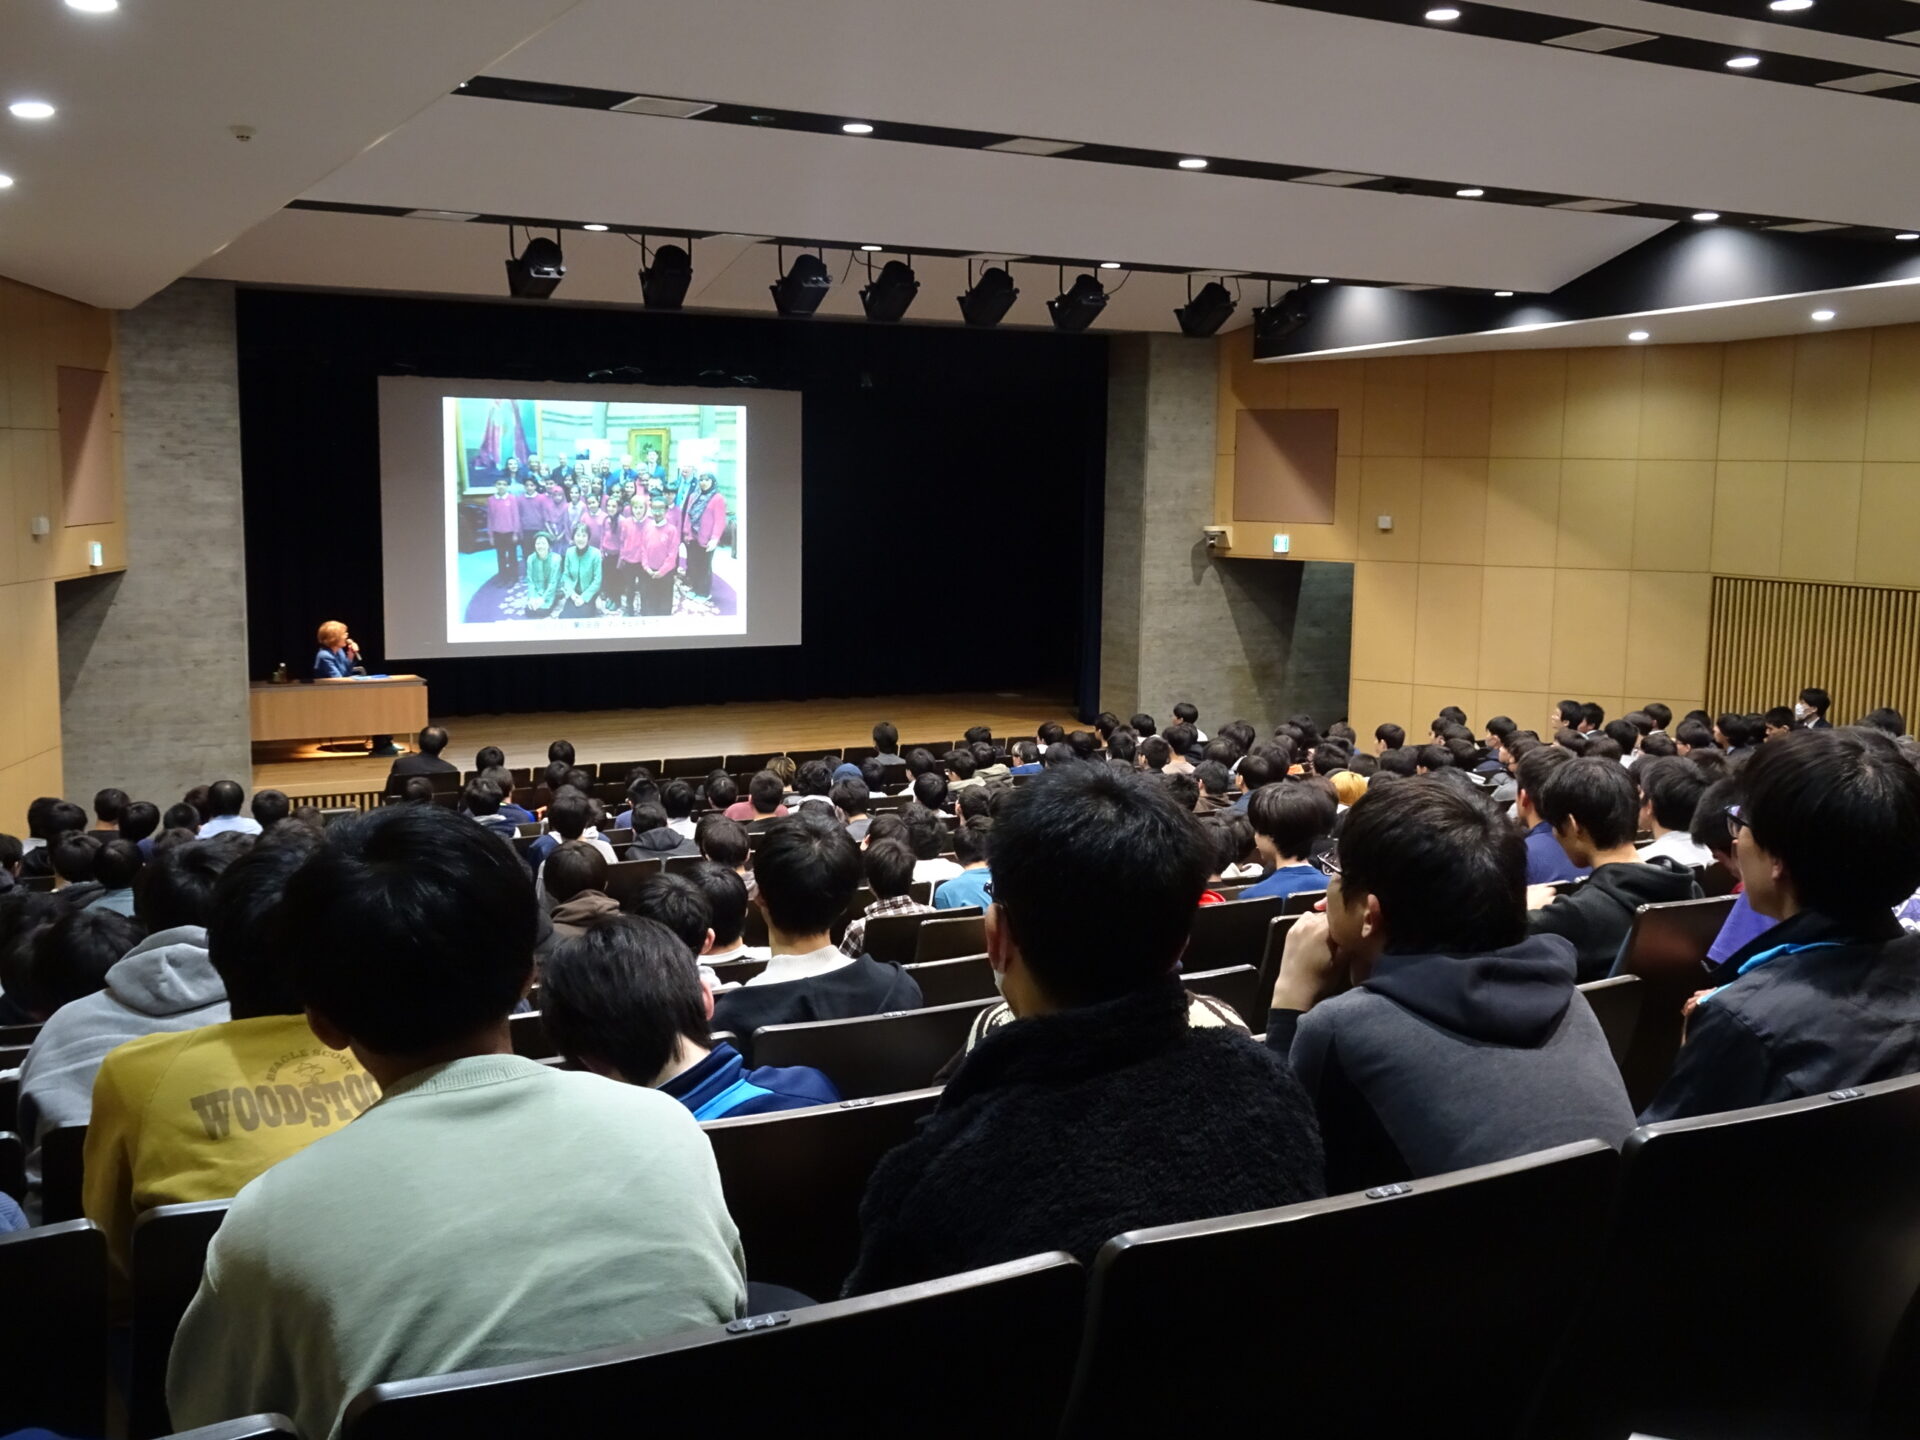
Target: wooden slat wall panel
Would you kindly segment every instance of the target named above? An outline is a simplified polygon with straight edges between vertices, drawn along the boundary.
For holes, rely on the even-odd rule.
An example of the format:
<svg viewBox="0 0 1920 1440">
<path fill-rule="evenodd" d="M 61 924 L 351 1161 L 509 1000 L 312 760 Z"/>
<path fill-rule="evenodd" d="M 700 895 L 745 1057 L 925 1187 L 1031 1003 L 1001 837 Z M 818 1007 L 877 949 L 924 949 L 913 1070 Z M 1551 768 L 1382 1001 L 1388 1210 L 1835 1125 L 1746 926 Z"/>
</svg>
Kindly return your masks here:
<svg viewBox="0 0 1920 1440">
<path fill-rule="evenodd" d="M 1893 705 L 1912 723 L 1920 709 L 1920 590 L 1714 577 L 1707 680 L 1708 708 L 1716 714 L 1726 711 L 1752 712 L 1794 702 L 1803 686 L 1819 685 L 1832 695 L 1834 723 L 1851 723 L 1878 706 Z"/>
</svg>

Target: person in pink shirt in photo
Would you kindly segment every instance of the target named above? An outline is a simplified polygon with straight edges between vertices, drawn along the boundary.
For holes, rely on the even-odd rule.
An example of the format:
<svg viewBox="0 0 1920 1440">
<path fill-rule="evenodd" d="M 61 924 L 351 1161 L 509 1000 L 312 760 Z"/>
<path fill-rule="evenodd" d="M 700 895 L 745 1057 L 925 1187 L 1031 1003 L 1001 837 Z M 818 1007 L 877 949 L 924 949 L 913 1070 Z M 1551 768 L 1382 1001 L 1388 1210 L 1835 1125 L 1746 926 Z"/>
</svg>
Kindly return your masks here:
<svg viewBox="0 0 1920 1440">
<path fill-rule="evenodd" d="M 636 515 L 635 506 L 630 504 L 622 509 L 621 532 L 617 596 L 621 610 L 628 614 L 640 613 L 637 589 L 644 581 L 643 557 L 647 522 L 644 506 Z"/>
<path fill-rule="evenodd" d="M 684 516 L 684 537 L 687 549 L 686 586 L 690 593 L 704 600 L 711 597 L 713 574 L 713 556 L 726 530 L 728 512 L 725 497 L 717 490 L 717 478 L 711 471 L 700 474 L 697 490 L 686 500 Z"/>
<path fill-rule="evenodd" d="M 502 480 L 496 484 L 493 495 L 487 501 L 488 526 L 496 553 L 499 575 L 505 577 L 519 568 L 518 537 L 519 526 L 517 501 L 509 492 L 506 482 Z"/>
<path fill-rule="evenodd" d="M 657 491 L 650 496 L 648 517 L 638 528 L 637 558 L 640 568 L 633 613 L 648 616 L 670 616 L 674 611 L 676 577 L 679 565 L 681 528 L 677 517 L 669 517 L 666 495 Z M 627 556 L 623 549 L 623 566 Z"/>
</svg>

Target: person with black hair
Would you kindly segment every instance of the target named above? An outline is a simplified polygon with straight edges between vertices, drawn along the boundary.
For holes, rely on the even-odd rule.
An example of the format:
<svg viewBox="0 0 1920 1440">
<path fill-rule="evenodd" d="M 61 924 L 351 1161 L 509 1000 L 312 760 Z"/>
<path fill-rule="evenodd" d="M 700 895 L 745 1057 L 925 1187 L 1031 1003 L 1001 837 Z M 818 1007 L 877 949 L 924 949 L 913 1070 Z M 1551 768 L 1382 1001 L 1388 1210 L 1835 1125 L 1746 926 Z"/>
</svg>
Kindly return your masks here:
<svg viewBox="0 0 1920 1440">
<path fill-rule="evenodd" d="M 1382 772 L 1411 778 L 1419 772 L 1419 751 L 1413 747 L 1403 746 L 1381 752 L 1377 759 Z"/>
<path fill-rule="evenodd" d="M 1556 896 L 1535 891 L 1530 921 L 1534 935 L 1559 935 L 1574 945 L 1582 984 L 1608 976 L 1640 906 L 1701 896 L 1688 868 L 1663 859 L 1642 863 L 1634 846 L 1640 804 L 1633 778 L 1615 761 L 1589 756 L 1568 761 L 1551 770 L 1533 802 L 1571 861 L 1592 871 L 1588 879 L 1573 891 Z"/>
<path fill-rule="evenodd" d="M 1289 934 L 1266 1026 L 1266 1043 L 1289 1061 L 1316 1106 L 1326 1151 L 1328 1187 L 1337 1193 L 1452 1171 L 1595 1137 L 1618 1147 L 1636 1125 L 1605 1035 L 1576 985 L 1574 949 L 1558 936 L 1528 935 L 1524 850 L 1519 832 L 1449 775 L 1409 780 L 1361 799 L 1348 814 L 1324 915 L 1304 916 Z"/>
<path fill-rule="evenodd" d="M 432 781 L 427 776 L 412 776 L 405 779 L 400 795 L 400 803 L 415 805 L 432 805 L 435 793 Z"/>
<path fill-rule="evenodd" d="M 116 833 L 130 800 L 125 791 L 114 787 L 107 787 L 97 792 L 93 801 L 93 806 L 96 822 L 93 828 L 95 832 Z"/>
<path fill-rule="evenodd" d="M 915 804 L 939 815 L 951 814 L 950 790 L 945 775 L 934 771 L 930 771 L 917 776 L 910 787 Z"/>
<path fill-rule="evenodd" d="M 1538 796 L 1553 771 L 1573 758 L 1562 748 L 1536 744 L 1518 758 L 1514 771 L 1516 790 L 1512 813 L 1523 834 L 1526 857 L 1526 882 L 1530 886 L 1582 879 L 1591 871 L 1575 864 L 1554 836 L 1553 828 L 1540 813 Z"/>
<path fill-rule="evenodd" d="M 1791 712 L 1798 725 L 1807 729 L 1828 729 L 1832 727 L 1827 715 L 1832 703 L 1828 692 L 1818 687 L 1808 687 L 1801 691 L 1797 702 Z"/>
<path fill-rule="evenodd" d="M 391 766 L 389 778 L 417 775 L 458 774 L 458 767 L 443 758 L 443 753 L 450 741 L 449 732 L 441 726 L 429 725 L 421 730 L 416 737 L 417 753 L 399 755 Z"/>
<path fill-rule="evenodd" d="M 696 828 L 695 842 L 702 856 L 709 861 L 720 864 L 746 879 L 751 894 L 752 884 L 748 874 L 751 855 L 749 838 L 743 824 L 719 815 L 709 815 L 701 819 Z"/>
<path fill-rule="evenodd" d="M 1166 739 L 1157 735 L 1150 735 L 1142 739 L 1138 748 L 1139 757 L 1143 768 L 1148 772 L 1155 775 L 1163 774 L 1169 771 L 1174 755 L 1171 745 Z"/>
<path fill-rule="evenodd" d="M 861 879 L 861 853 L 832 816 L 808 813 L 770 831 L 754 856 L 755 900 L 766 917 L 772 957 L 764 971 L 718 999 L 714 1027 L 742 1035 L 768 1025 L 843 1018 L 921 1007 L 920 986 L 900 966 L 879 962 L 864 954 L 850 959 L 831 940 L 832 925 L 846 910 Z"/>
<path fill-rule="evenodd" d="M 1745 714 L 1730 711 L 1722 713 L 1714 723 L 1713 736 L 1716 743 L 1730 755 L 1744 755 L 1765 738 L 1758 727 L 1750 727 L 1750 718 Z"/>
<path fill-rule="evenodd" d="M 1244 757 L 1235 769 L 1234 780 L 1238 791 L 1229 809 L 1235 814 L 1244 814 L 1248 808 L 1253 792 L 1272 782 L 1276 777 L 1276 768 L 1273 760 L 1263 753 L 1255 753 Z"/>
<path fill-rule="evenodd" d="M 384 1093 L 381 1102 L 331 1137 L 274 1165 L 238 1195 L 208 1250 L 202 1286 L 181 1322 L 166 1388 L 172 1422 L 186 1428 L 267 1409 L 289 1415 L 305 1435 L 335 1434 L 348 1399 L 378 1383 L 624 1344 L 732 1320 L 745 1304 L 744 1257 L 723 1199 L 711 1147 L 683 1106 L 651 1092 L 515 1056 L 506 1019 L 532 983 L 537 909 L 526 869 L 510 851 L 450 811 L 387 806 L 329 827 L 325 844 L 290 880 L 283 904 L 288 968 L 315 1034 L 328 1049 L 351 1052 Z M 594 1183 L 554 1187 L 553 1176 L 586 1176 Z"/>
<path fill-rule="evenodd" d="M 1602 731 L 1606 723 L 1606 714 L 1603 708 L 1596 703 L 1589 701 L 1581 705 L 1581 717 L 1576 727 L 1583 735 Z"/>
<path fill-rule="evenodd" d="M 1381 754 L 1401 748 L 1405 743 L 1406 738 L 1404 727 L 1389 723 L 1385 723 L 1376 727 L 1374 734 L 1377 744 L 1376 753 Z"/>
<path fill-rule="evenodd" d="M 687 876 L 663 874 L 649 876 L 637 886 L 620 907 L 625 913 L 657 922 L 678 938 L 690 956 L 697 957 L 705 953 L 714 939 L 711 908 L 703 888 Z"/>
<path fill-rule="evenodd" d="M 162 848 L 141 877 L 135 913 L 145 933 L 107 970 L 104 989 L 62 1007 L 44 1026 L 21 1065 L 19 1115 L 22 1135 L 30 1136 L 29 1187 L 36 1185 L 38 1148 L 47 1131 L 59 1126 L 87 1124 L 96 1074 L 104 1057 L 123 1043 L 158 1032 L 185 1031 L 229 1019 L 225 985 L 210 960 L 206 930 L 219 877 L 253 845 L 247 837 L 231 835 Z M 37 1200 L 30 1196 L 29 1213 L 35 1212 Z"/>
<path fill-rule="evenodd" d="M 1666 732 L 1672 720 L 1673 713 L 1671 707 L 1659 702 L 1649 702 L 1641 707 L 1641 711 L 1651 720 L 1653 728 L 1650 733 L 1662 733 Z"/>
<path fill-rule="evenodd" d="M 63 835 L 84 833 L 87 829 L 87 812 L 77 805 L 54 797 L 44 797 L 28 807 L 29 838 L 24 842 L 21 877 L 46 877 L 54 875 L 51 849 Z"/>
<path fill-rule="evenodd" d="M 130 1274 L 132 1227 L 141 1213 L 156 1206 L 230 1198 L 265 1169 L 348 1123 L 380 1097 L 378 1089 L 351 1054 L 322 1045 L 309 1027 L 289 974 L 278 908 L 290 877 L 321 844 L 319 835 L 301 828 L 297 836 L 256 847 L 229 866 L 215 886 L 206 929 L 208 956 L 227 993 L 231 1019 L 188 1031 L 150 1034 L 106 1055 L 95 1083 L 85 1148 L 83 1199 L 85 1215 L 105 1232 L 110 1256 L 122 1278 Z"/>
<path fill-rule="evenodd" d="M 1321 1155 L 1309 1104 L 1283 1061 L 1230 1026 L 1194 1028 L 1176 968 L 1215 857 L 1197 821 L 1174 805 L 1161 783 L 1105 766 L 1075 764 L 1010 793 L 993 831 L 995 901 L 986 918 L 988 962 L 1016 1019 L 987 1033 L 967 1054 L 916 1135 L 879 1161 L 860 1206 L 861 1248 L 844 1293 L 858 1295 L 1060 1248 L 1087 1262 L 1107 1239 L 1125 1231 L 1294 1203 L 1323 1193 Z"/>
<path fill-rule="evenodd" d="M 1420 747 L 1415 751 L 1416 767 L 1416 774 L 1429 774 L 1440 769 L 1453 767 L 1456 761 L 1453 753 L 1446 745 L 1432 743 Z"/>
<path fill-rule="evenodd" d="M 621 906 L 606 893 L 607 863 L 599 849 L 583 840 L 575 839 L 563 842 L 546 855 L 540 866 L 539 883 L 545 903 L 551 906 L 548 914 L 553 936 L 546 944 L 548 951 L 562 940 L 578 936 L 602 917 L 619 912 Z"/>
<path fill-rule="evenodd" d="M 1204 760 L 1191 772 L 1200 792 L 1195 813 L 1203 815 L 1232 808 L 1234 796 L 1234 781 L 1226 765 L 1213 760 Z"/>
<path fill-rule="evenodd" d="M 1145 712 L 1136 712 L 1129 720 L 1128 725 L 1141 740 L 1159 733 L 1159 728 L 1153 717 Z"/>
<path fill-rule="evenodd" d="M 1877 729 L 1897 740 L 1906 734 L 1906 723 L 1901 711 L 1891 707 L 1880 707 L 1871 711 L 1859 722 L 1861 726 Z"/>
<path fill-rule="evenodd" d="M 1321 778 L 1269 784 L 1252 793 L 1246 813 L 1252 825 L 1261 861 L 1272 869 L 1269 876 L 1241 892 L 1243 900 L 1326 890 L 1327 876 L 1307 860 L 1317 843 L 1331 833 L 1339 805 L 1331 785 Z"/>
<path fill-rule="evenodd" d="M 1695 998 L 1674 1070 L 1641 1118 L 1649 1122 L 1757 1106 L 1854 1087 L 1920 1071 L 1920 936 L 1903 933 L 1892 911 L 1920 888 L 1920 776 L 1891 740 L 1873 730 L 1803 729 L 1760 749 L 1739 774 L 1743 799 L 1726 810 L 1747 898 L 1755 912 L 1779 922 L 1735 952 L 1709 977 L 1720 987 Z"/>
<path fill-rule="evenodd" d="M 1199 713 L 1197 707 L 1190 702 L 1181 701 L 1173 705 L 1173 712 L 1176 722 L 1185 725 L 1193 730 L 1196 744 L 1203 745 L 1207 743 L 1208 738 L 1199 726 Z"/>
<path fill-rule="evenodd" d="M 232 780 L 219 780 L 207 787 L 206 817 L 199 830 L 201 839 L 208 839 L 221 834 L 232 833 L 257 836 L 262 828 L 259 822 L 240 813 L 245 799 L 245 791 L 241 785 Z"/>
<path fill-rule="evenodd" d="M 1690 717 L 1681 722 L 1674 732 L 1673 736 L 1678 754 L 1684 757 L 1697 751 L 1718 750 L 1717 739 L 1712 726 L 1700 720 Z"/>
<path fill-rule="evenodd" d="M 717 770 L 708 775 L 703 785 L 706 806 L 711 810 L 718 811 L 723 814 L 734 806 L 738 799 L 738 787 L 732 776 L 725 771 Z"/>
<path fill-rule="evenodd" d="M 1769 741 L 1800 728 L 1794 709 L 1784 706 L 1775 706 L 1763 713 L 1763 741 Z"/>
<path fill-rule="evenodd" d="M 83 908 L 102 895 L 104 887 L 97 881 L 95 873 L 101 842 L 96 833 L 82 831 L 63 834 L 49 848 L 56 884 L 63 896 L 76 908 Z"/>
<path fill-rule="evenodd" d="M 14 998 L 42 1023 L 73 1002 L 96 995 L 105 988 L 109 971 L 144 937 L 141 925 L 129 915 L 82 906 L 66 906 L 65 913 L 34 935 L 25 969 L 24 981 L 13 986 Z"/>
<path fill-rule="evenodd" d="M 548 830 L 534 840 L 522 856 L 533 872 L 537 891 L 544 894 L 545 890 L 541 869 L 546 859 L 563 844 L 580 840 L 590 845 L 599 853 L 606 864 L 618 863 L 618 857 L 610 843 L 599 834 L 594 822 L 599 816 L 599 806 L 589 795 L 572 786 L 564 786 L 554 794 L 547 811 Z M 648 819 L 663 818 L 663 813 L 655 809 Z"/>
<path fill-rule="evenodd" d="M 738 874 L 724 865 L 704 860 L 698 864 L 684 868 L 680 873 L 700 887 L 707 900 L 711 938 L 701 956 L 703 975 L 712 974 L 706 967 L 746 959 L 768 960 L 770 951 L 765 947 L 749 947 L 743 943 L 743 928 L 749 900 L 746 884 Z"/>
<path fill-rule="evenodd" d="M 987 906 L 992 900 L 992 875 L 989 867 L 991 836 L 995 821 L 990 816 L 981 816 L 961 825 L 953 836 L 957 862 L 961 867 L 960 873 L 935 888 L 932 908 L 940 910 Z"/>
<path fill-rule="evenodd" d="M 871 736 L 876 752 L 874 758 L 884 765 L 898 765 L 906 763 L 898 753 L 898 728 L 890 722 L 882 721 L 873 726 Z"/>
<path fill-rule="evenodd" d="M 735 802 L 724 810 L 726 818 L 744 823 L 786 817 L 790 812 L 784 802 L 785 787 L 779 776 L 769 769 L 761 769 L 750 778 L 748 786 L 748 798 Z"/>
<path fill-rule="evenodd" d="M 118 830 L 120 837 L 134 843 L 141 851 L 143 858 L 151 859 L 151 838 L 160 827 L 161 813 L 157 805 L 148 801 L 132 801 L 125 809 Z"/>
<path fill-rule="evenodd" d="M 931 914 L 935 907 L 917 900 L 913 893 L 915 860 L 912 849 L 902 840 L 874 839 L 861 854 L 866 885 L 876 897 L 848 925 L 837 948 L 847 957 L 857 957 L 865 953 L 864 943 L 866 924 L 870 919 L 890 915 Z"/>
<path fill-rule="evenodd" d="M 1602 730 L 1603 735 L 1614 742 L 1619 748 L 1621 761 L 1630 768 L 1635 760 L 1641 736 L 1639 729 L 1628 719 L 1618 718 L 1606 723 Z"/>
<path fill-rule="evenodd" d="M 1713 853 L 1693 840 L 1690 831 L 1699 802 L 1710 781 L 1703 768 L 1678 756 L 1644 760 L 1634 773 L 1642 796 L 1638 825 L 1653 834 L 1653 841 L 1638 852 L 1642 863 L 1663 858 L 1692 869 L 1705 868 L 1715 863 Z"/>
<path fill-rule="evenodd" d="M 692 856 L 700 853 L 696 842 L 672 826 L 664 808 L 656 801 L 635 805 L 631 813 L 631 826 L 635 838 L 625 854 L 628 860 L 656 859 L 668 856 Z"/>
<path fill-rule="evenodd" d="M 94 861 L 94 877 L 102 887 L 101 892 L 88 902 L 89 908 L 102 908 L 132 917 L 136 909 L 135 882 L 146 861 L 135 843 L 116 836 L 102 844 Z"/>
<path fill-rule="evenodd" d="M 503 796 L 501 787 L 491 779 L 476 777 L 466 783 L 462 793 L 461 807 L 466 816 L 481 829 L 492 835 L 511 840 L 517 831 L 516 823 L 500 812 Z"/>
<path fill-rule="evenodd" d="M 829 797 L 841 821 L 846 827 L 850 838 L 857 843 L 865 839 L 871 820 L 869 809 L 871 801 L 869 788 L 862 778 L 850 777 L 836 781 L 829 790 Z"/>
<path fill-rule="evenodd" d="M 1193 769 L 1192 753 L 1196 747 L 1194 727 L 1183 723 L 1177 723 L 1168 727 L 1162 736 L 1170 751 L 1170 756 L 1165 769 L 1168 773 L 1191 774 Z"/>
<path fill-rule="evenodd" d="M 547 1030 L 562 1055 L 589 1071 L 623 1083 L 656 1089 L 685 1106 L 699 1122 L 837 1103 L 841 1093 L 822 1072 L 808 1067 L 749 1068 L 732 1044 L 712 1040 L 710 1024 L 715 1001 L 680 939 L 666 926 L 654 920 L 621 915 L 558 947 L 543 969 L 542 1004 Z"/>
<path fill-rule="evenodd" d="M 811 759 L 797 766 L 793 780 L 794 798 L 790 810 L 795 812 L 808 805 L 831 807 L 832 767 L 823 759 Z"/>
</svg>

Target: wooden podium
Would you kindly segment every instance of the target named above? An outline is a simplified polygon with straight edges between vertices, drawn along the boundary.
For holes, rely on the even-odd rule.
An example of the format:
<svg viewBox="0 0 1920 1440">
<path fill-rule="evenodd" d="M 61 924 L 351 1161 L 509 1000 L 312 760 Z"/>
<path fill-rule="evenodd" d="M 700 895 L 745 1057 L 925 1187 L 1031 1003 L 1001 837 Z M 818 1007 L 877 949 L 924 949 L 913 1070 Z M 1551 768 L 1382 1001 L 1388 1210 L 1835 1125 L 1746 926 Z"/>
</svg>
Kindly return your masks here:
<svg viewBox="0 0 1920 1440">
<path fill-rule="evenodd" d="M 378 677 L 334 679 L 289 684 L 253 683 L 250 688 L 251 737 L 254 743 L 410 734 L 428 724 L 428 700 L 426 682 L 418 675 L 389 675 Z"/>
</svg>

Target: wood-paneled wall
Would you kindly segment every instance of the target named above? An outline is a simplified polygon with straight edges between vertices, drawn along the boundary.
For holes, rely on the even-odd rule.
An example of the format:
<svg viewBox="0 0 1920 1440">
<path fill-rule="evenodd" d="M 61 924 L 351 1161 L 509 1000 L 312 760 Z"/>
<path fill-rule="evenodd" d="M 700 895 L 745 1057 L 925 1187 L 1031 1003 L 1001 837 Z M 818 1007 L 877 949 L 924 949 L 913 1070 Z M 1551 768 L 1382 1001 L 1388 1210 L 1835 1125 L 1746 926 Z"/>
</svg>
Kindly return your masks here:
<svg viewBox="0 0 1920 1440">
<path fill-rule="evenodd" d="M 1216 515 L 1232 517 L 1235 413 L 1240 408 L 1338 408 L 1340 425 L 1335 514 L 1331 524 L 1236 523 L 1236 554 L 1262 554 L 1274 529 L 1291 534 L 1291 558 L 1354 563 L 1351 719 L 1364 735 L 1383 720 L 1421 731 L 1442 705 L 1459 703 L 1475 722 L 1502 711 L 1535 727 L 1560 697 L 1596 701 L 1611 715 L 1655 699 L 1682 711 L 1705 703 L 1712 581 L 1715 574 L 1920 588 L 1920 325 L 1703 345 L 1523 351 L 1254 365 L 1245 331 L 1221 339 Z"/>
<path fill-rule="evenodd" d="M 1830 693 L 1835 721 L 1851 721 L 1880 706 L 1892 706 L 1910 720 L 1920 715 L 1920 590 L 1720 577 L 1713 580 L 1712 622 L 1707 677 L 1707 703 L 1716 715 L 1725 709 L 1749 712 L 1792 702 L 1804 686 L 1814 682 Z"/>
<path fill-rule="evenodd" d="M 0 681 L 0 830 L 25 836 L 25 807 L 34 796 L 59 793 L 62 779 L 59 666 L 54 585 L 58 580 L 124 568 L 125 548 L 113 314 L 0 278 L 0 520 L 7 528 L 0 542 L 0 637 L 4 637 L 6 662 Z M 57 373 L 61 366 L 107 371 L 113 431 L 113 495 L 109 521 L 67 527 L 63 507 Z M 47 516 L 51 532 L 41 538 L 31 534 L 35 516 Z M 104 564 L 96 569 L 89 564 L 89 543 L 103 546 Z"/>
</svg>

